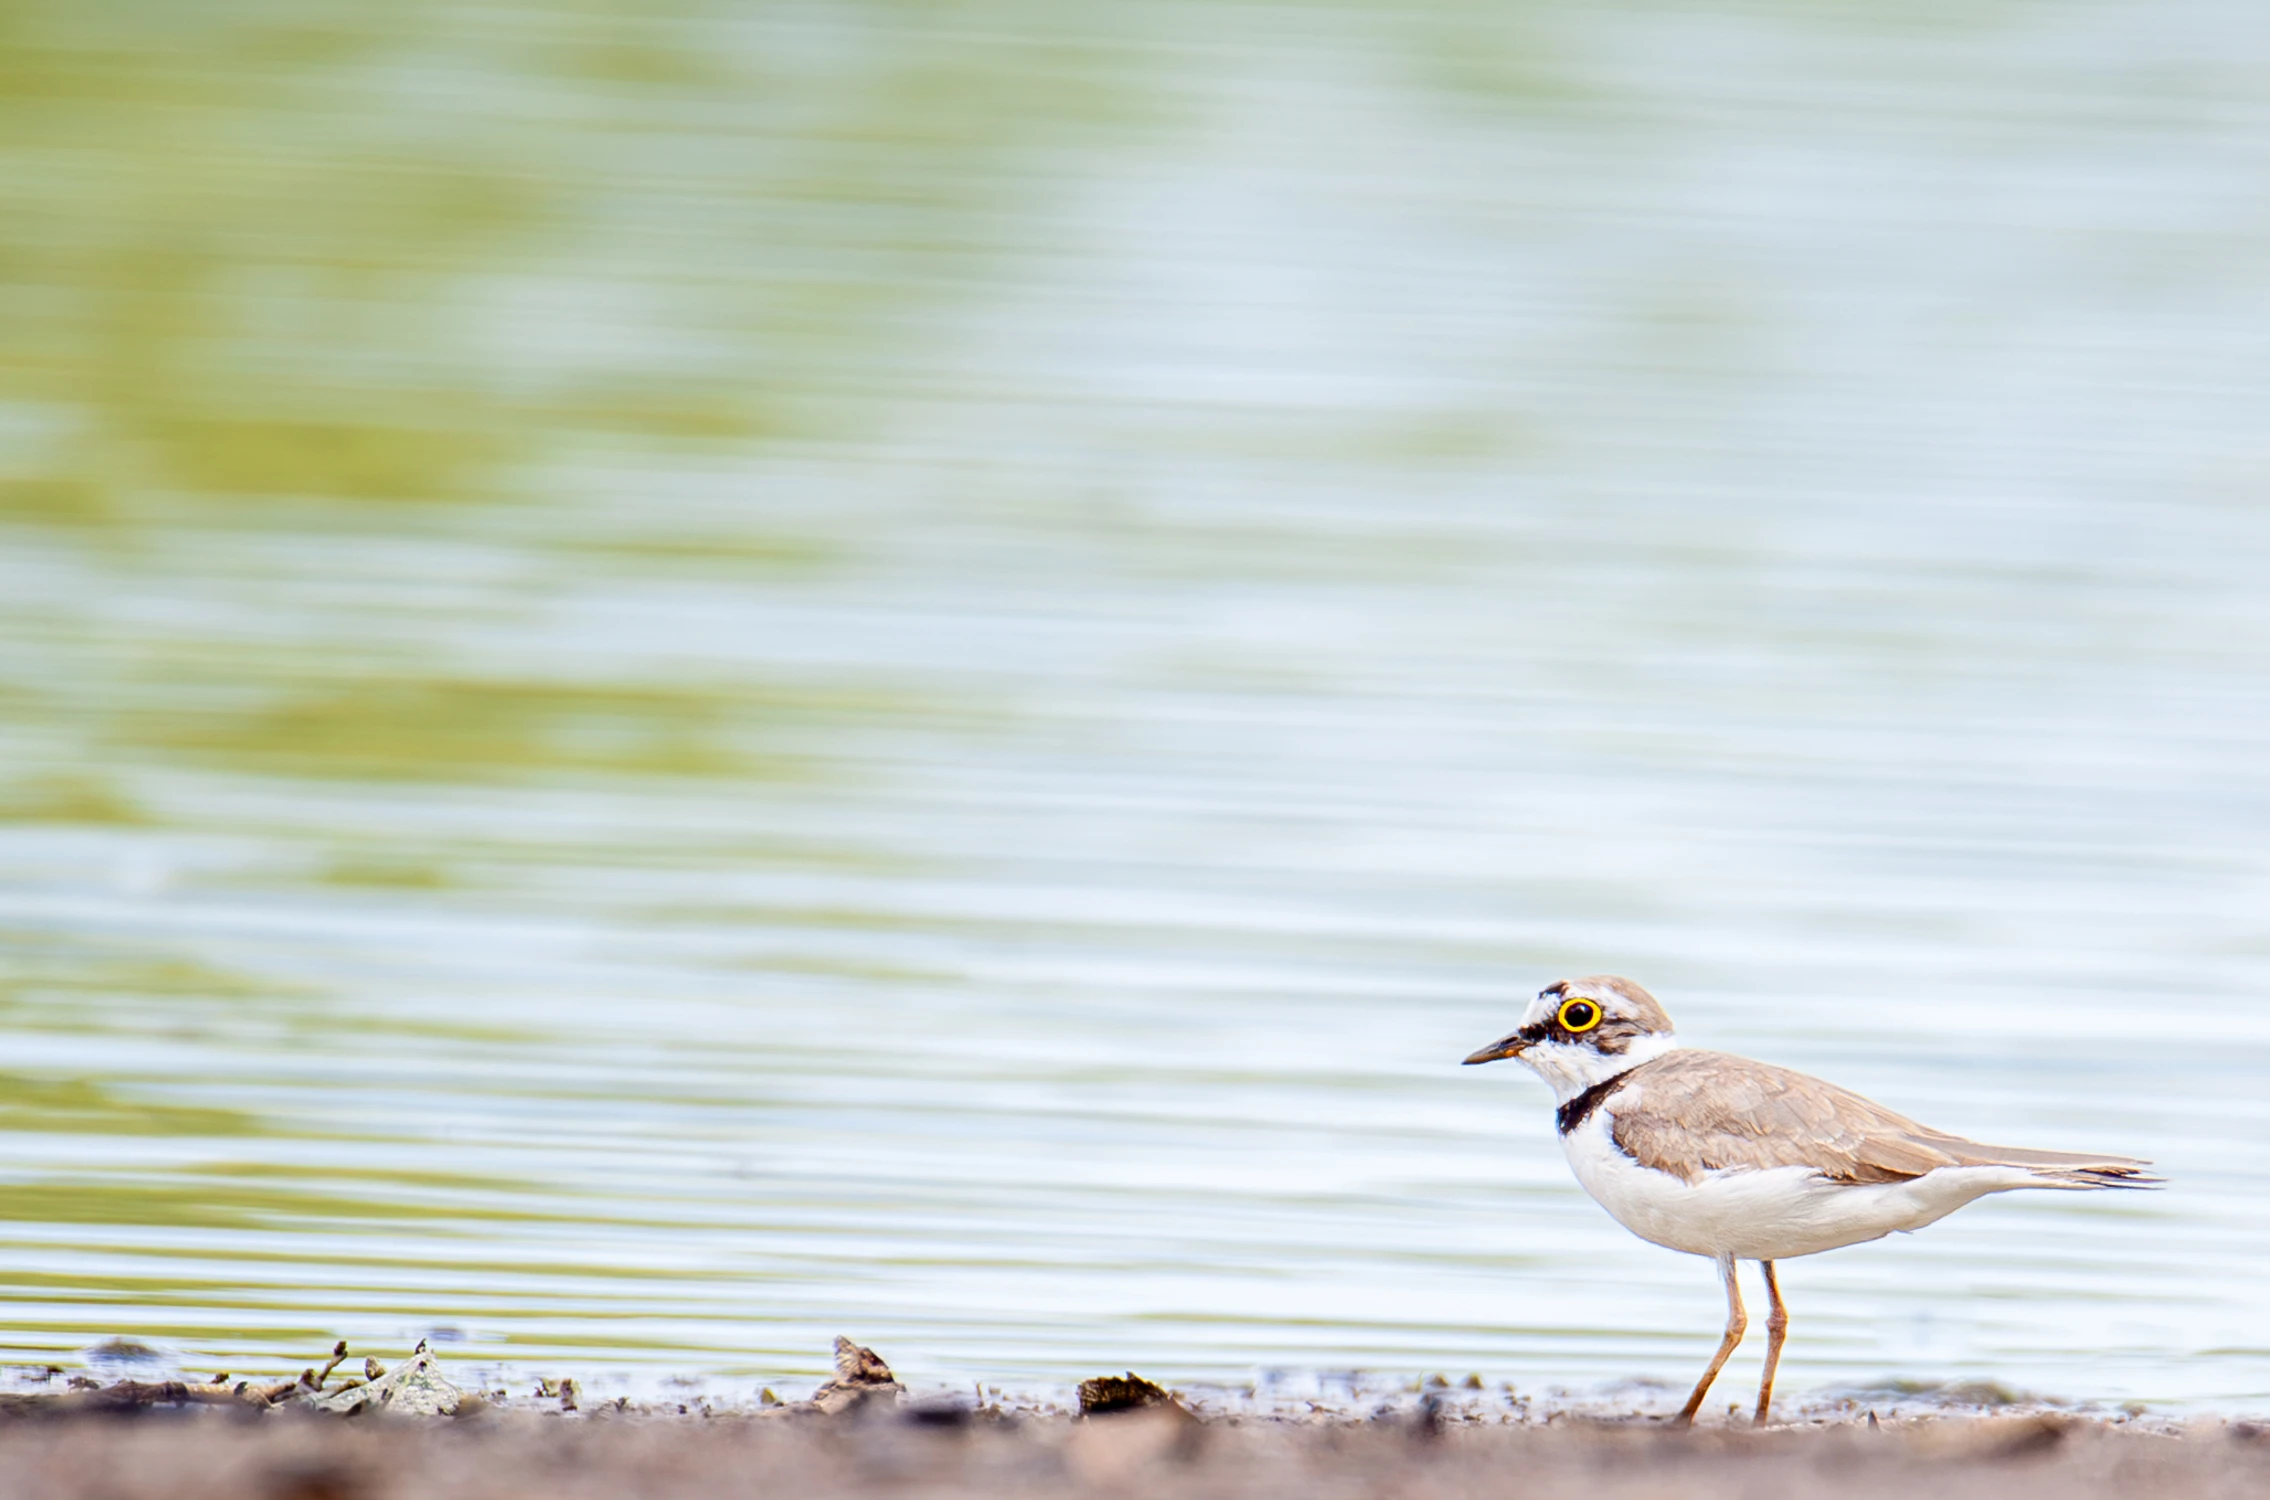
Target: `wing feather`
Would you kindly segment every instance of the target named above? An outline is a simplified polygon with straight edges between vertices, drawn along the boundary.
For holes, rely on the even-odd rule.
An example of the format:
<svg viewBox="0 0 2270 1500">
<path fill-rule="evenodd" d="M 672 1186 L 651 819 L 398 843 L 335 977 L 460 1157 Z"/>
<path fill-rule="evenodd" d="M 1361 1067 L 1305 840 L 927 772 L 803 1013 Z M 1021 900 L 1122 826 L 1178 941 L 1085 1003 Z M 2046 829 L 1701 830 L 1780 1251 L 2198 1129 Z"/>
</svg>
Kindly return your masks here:
<svg viewBox="0 0 2270 1500">
<path fill-rule="evenodd" d="M 2058 1186 L 2142 1186 L 2152 1182 L 2135 1159 L 1992 1146 L 1934 1130 L 1848 1090 L 1802 1073 L 1725 1054 L 1683 1048 L 1639 1066 L 1603 1105 L 1618 1147 L 1643 1164 L 1695 1182 L 1711 1171 L 1799 1166 L 1815 1168 L 1832 1180 L 1856 1184 L 1904 1182 L 1948 1166 L 2006 1165 L 2034 1170 Z"/>
</svg>

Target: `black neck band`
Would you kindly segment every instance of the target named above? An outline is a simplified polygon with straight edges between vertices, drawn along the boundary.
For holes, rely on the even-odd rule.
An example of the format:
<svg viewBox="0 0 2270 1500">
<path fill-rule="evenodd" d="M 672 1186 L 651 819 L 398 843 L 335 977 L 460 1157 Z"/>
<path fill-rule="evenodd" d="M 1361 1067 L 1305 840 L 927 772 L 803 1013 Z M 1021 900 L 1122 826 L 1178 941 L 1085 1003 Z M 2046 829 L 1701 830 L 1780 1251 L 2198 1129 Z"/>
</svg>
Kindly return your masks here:
<svg viewBox="0 0 2270 1500">
<path fill-rule="evenodd" d="M 1631 1075 L 1633 1069 L 1627 1069 L 1590 1086 L 1558 1107 L 1556 1116 L 1559 1133 L 1565 1136 L 1583 1124 L 1604 1100 L 1621 1086 Z"/>
</svg>

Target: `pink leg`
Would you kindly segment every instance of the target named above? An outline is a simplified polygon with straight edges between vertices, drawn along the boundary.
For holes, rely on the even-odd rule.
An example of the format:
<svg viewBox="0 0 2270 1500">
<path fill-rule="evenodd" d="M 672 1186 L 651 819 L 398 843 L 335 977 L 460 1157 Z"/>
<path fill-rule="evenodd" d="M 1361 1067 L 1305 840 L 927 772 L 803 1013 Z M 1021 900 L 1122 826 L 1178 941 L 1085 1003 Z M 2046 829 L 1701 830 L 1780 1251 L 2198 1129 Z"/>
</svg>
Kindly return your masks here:
<svg viewBox="0 0 2270 1500">
<path fill-rule="evenodd" d="M 1717 1262 L 1728 1299 L 1728 1322 L 1720 1347 L 1676 1419 L 1679 1426 L 1691 1425 L 1709 1389 L 1745 1333 L 1747 1322 L 1735 1272 L 1735 1262 L 1731 1256 L 1720 1256 Z"/>
<path fill-rule="evenodd" d="M 1788 1325 L 1788 1315 L 1779 1290 L 1773 1262 L 1764 1260 L 1761 1264 L 1771 1306 L 1767 1321 L 1768 1343 L 1753 1425 L 1762 1427 L 1768 1420 L 1775 1377 Z"/>
</svg>

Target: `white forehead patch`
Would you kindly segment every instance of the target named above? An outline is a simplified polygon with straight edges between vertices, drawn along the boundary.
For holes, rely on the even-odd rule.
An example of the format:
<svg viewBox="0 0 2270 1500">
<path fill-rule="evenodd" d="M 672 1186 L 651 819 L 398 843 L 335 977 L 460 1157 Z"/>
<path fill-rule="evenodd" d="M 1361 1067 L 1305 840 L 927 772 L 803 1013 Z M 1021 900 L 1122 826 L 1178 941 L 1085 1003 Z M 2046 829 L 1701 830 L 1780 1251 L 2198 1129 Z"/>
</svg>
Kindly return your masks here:
<svg viewBox="0 0 2270 1500">
<path fill-rule="evenodd" d="M 1603 1014 L 1616 1014 L 1613 996 L 1598 996 L 1588 987 L 1571 983 L 1563 990 L 1558 989 L 1541 992 L 1526 1011 L 1523 1020 L 1524 1024 L 1554 1020 L 1569 999 L 1591 999 L 1602 1008 Z"/>
</svg>

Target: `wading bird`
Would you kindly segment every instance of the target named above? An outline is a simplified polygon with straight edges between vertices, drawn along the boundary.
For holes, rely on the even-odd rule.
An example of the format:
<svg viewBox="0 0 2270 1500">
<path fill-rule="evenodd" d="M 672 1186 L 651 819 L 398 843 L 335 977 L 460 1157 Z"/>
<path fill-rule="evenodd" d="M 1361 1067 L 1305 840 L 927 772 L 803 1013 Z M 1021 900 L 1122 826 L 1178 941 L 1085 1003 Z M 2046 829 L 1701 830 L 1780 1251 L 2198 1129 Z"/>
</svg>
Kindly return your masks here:
<svg viewBox="0 0 2270 1500">
<path fill-rule="evenodd" d="M 1646 1241 L 1715 1261 L 1729 1301 L 1725 1337 L 1676 1420 L 1688 1425 L 1748 1326 L 1734 1268 L 1738 1259 L 1760 1262 L 1769 1299 L 1768 1343 L 1754 1421 L 1765 1423 L 1788 1320 L 1775 1275 L 1776 1262 L 1920 1228 L 1987 1194 L 2025 1188 L 2076 1190 L 2151 1187 L 2161 1182 L 2131 1158 L 1991 1146 L 1926 1127 L 1850 1091 L 1798 1072 L 1736 1056 L 1680 1047 L 1666 1012 L 1646 990 L 1625 978 L 1595 976 L 1556 982 L 1542 990 L 1515 1031 L 1466 1057 L 1469 1065 L 1516 1057 L 1553 1088 L 1563 1149 L 1581 1187 L 1619 1222 Z"/>
</svg>

